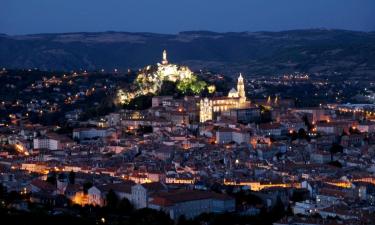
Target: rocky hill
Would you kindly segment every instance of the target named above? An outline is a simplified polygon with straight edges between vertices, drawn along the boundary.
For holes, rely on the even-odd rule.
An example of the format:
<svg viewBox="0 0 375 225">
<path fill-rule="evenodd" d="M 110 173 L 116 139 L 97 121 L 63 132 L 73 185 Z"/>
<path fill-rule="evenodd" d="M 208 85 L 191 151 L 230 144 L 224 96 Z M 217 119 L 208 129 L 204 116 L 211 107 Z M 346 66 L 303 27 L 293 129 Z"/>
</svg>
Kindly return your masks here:
<svg viewBox="0 0 375 225">
<path fill-rule="evenodd" d="M 119 32 L 40 34 L 12 36 L 0 34 L 0 66 L 8 68 L 38 68 L 42 70 L 76 70 L 80 69 L 93 70 L 105 69 L 110 71 L 117 67 L 120 71 L 130 68 L 140 68 L 161 60 L 161 53 L 163 49 L 168 49 L 170 62 L 186 65 L 194 70 L 201 69 L 207 69 L 228 74 L 233 74 L 240 71 L 249 75 L 267 75 L 271 74 L 297 71 L 315 73 L 331 73 L 335 72 L 350 76 L 375 76 L 375 32 L 361 32 L 338 30 L 294 30 L 281 32 L 257 32 L 219 33 L 203 31 L 183 32 L 176 34 L 137 33 Z"/>
</svg>

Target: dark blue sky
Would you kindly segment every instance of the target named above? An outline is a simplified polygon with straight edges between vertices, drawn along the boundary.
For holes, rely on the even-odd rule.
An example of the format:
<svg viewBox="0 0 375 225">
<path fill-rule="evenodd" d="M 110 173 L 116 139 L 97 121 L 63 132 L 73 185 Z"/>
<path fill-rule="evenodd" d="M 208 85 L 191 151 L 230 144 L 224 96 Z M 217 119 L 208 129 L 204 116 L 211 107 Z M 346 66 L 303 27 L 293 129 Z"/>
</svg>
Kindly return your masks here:
<svg viewBox="0 0 375 225">
<path fill-rule="evenodd" d="M 17 34 L 92 31 L 143 31 L 165 33 L 175 33 L 188 30 L 209 30 L 222 32 L 227 31 L 253 31 L 266 30 L 273 31 L 293 29 L 320 28 L 331 28 L 370 31 L 375 30 L 375 0 L 0 0 L 0 33 Z"/>
</svg>

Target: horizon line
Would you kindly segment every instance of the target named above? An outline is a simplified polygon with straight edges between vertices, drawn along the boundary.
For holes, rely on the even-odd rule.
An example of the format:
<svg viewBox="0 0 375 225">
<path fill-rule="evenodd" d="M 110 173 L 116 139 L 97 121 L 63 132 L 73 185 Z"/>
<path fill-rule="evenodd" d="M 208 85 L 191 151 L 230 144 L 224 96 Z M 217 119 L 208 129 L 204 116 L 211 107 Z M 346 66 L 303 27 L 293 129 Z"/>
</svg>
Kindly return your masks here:
<svg viewBox="0 0 375 225">
<path fill-rule="evenodd" d="M 369 31 L 352 29 L 333 28 L 318 27 L 314 28 L 303 28 L 279 30 L 263 30 L 251 31 L 247 30 L 239 31 L 217 31 L 201 29 L 195 30 L 189 30 L 174 32 L 162 32 L 140 31 L 134 31 L 114 30 L 92 31 L 75 31 L 53 32 L 48 32 L 26 33 L 12 34 L 0 32 L 0 35 L 13 36 L 20 36 L 37 35 L 60 34 L 67 34 L 90 33 L 119 33 L 150 34 L 173 35 L 177 35 L 182 33 L 195 32 L 203 32 L 223 34 L 230 33 L 260 33 L 264 32 L 275 33 L 295 31 L 310 31 L 314 30 L 319 31 L 346 31 L 350 32 L 369 33 L 375 32 L 375 30 L 367 30 Z"/>
</svg>

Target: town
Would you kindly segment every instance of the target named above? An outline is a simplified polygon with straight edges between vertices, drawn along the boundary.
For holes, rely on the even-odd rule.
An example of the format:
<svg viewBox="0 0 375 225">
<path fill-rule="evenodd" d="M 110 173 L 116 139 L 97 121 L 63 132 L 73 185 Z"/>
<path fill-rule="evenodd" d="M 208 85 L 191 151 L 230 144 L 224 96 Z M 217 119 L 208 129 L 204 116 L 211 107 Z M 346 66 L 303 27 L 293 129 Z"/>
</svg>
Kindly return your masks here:
<svg viewBox="0 0 375 225">
<path fill-rule="evenodd" d="M 165 219 L 165 224 L 203 224 L 209 221 L 233 221 L 237 224 L 243 224 L 242 219 L 250 217 L 255 224 L 337 224 L 373 224 L 375 220 L 375 109 L 374 101 L 375 81 L 370 79 L 339 81 L 341 74 L 328 75 L 297 73 L 256 77 L 249 74 L 219 74 L 208 71 L 192 71 L 186 66 L 170 63 L 167 50 L 163 50 L 160 62 L 137 70 L 107 71 L 44 72 L 37 69 L 21 70 L 1 69 L 0 77 L 3 87 L 0 92 L 0 153 L 1 207 L 13 212 L 43 210 L 49 215 L 85 215 L 101 224 L 115 224 L 114 219 L 124 211 L 131 225 L 133 218 L 153 213 L 152 218 Z M 110 209 L 108 214 L 96 213 L 102 209 Z"/>
</svg>

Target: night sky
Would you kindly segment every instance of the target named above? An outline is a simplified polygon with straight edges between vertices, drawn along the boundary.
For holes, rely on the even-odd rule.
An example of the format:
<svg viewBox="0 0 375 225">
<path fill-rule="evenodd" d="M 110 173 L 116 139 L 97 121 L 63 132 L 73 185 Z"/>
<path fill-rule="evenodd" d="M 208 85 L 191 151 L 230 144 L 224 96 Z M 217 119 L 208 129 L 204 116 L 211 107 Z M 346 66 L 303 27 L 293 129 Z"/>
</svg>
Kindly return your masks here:
<svg viewBox="0 0 375 225">
<path fill-rule="evenodd" d="M 221 32 L 234 31 L 274 31 L 296 29 L 320 28 L 371 31 L 375 31 L 375 0 L 0 0 L 0 33 L 13 34 L 48 33 L 62 32 L 99 31 L 117 31 L 171 33 L 189 30 L 208 30 Z"/>
</svg>

